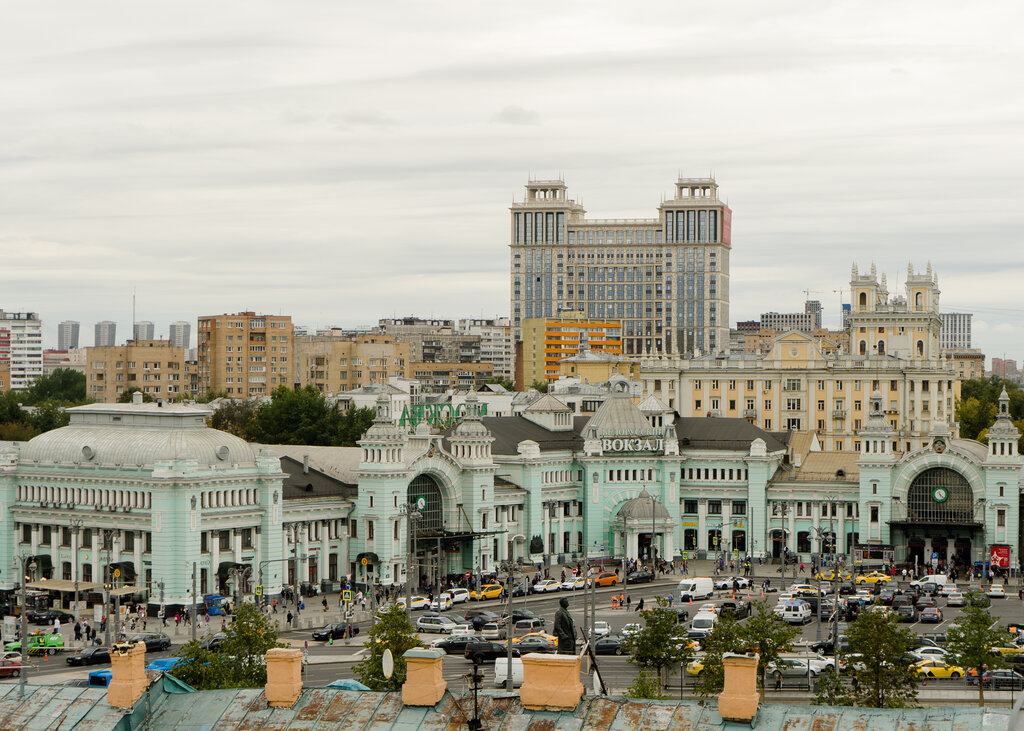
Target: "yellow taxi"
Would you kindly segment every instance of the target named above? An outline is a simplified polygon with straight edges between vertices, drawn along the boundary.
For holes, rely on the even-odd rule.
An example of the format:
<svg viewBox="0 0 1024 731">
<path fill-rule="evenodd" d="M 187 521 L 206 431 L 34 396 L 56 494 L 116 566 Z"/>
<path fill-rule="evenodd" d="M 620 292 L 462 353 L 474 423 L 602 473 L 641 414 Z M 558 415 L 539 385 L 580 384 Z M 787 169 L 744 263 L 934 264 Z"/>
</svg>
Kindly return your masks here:
<svg viewBox="0 0 1024 731">
<path fill-rule="evenodd" d="M 702 672 L 704 668 L 703 659 L 695 659 L 688 664 L 686 670 L 689 675 L 694 676 L 699 676 Z"/>
<path fill-rule="evenodd" d="M 595 579 L 597 586 L 612 586 L 618 584 L 618 578 L 616 572 L 601 572 Z"/>
<path fill-rule="evenodd" d="M 532 632 L 512 639 L 513 644 L 516 644 L 524 640 L 535 638 L 542 638 L 557 645 L 558 640 L 555 636 L 541 632 Z"/>
<path fill-rule="evenodd" d="M 915 671 L 917 675 L 934 678 L 959 678 L 964 676 L 965 672 L 962 667 L 948 664 L 941 660 L 927 659 L 913 664 L 912 667 Z"/>
<path fill-rule="evenodd" d="M 1012 643 L 1007 642 L 993 646 L 992 650 L 997 653 L 1004 656 L 1011 656 L 1024 655 L 1024 647 L 1022 647 Z"/>
<path fill-rule="evenodd" d="M 873 584 L 890 582 L 891 578 L 889 575 L 876 571 L 871 572 L 871 573 L 859 576 L 855 580 L 855 584 L 860 584 L 869 583 Z"/>
<path fill-rule="evenodd" d="M 847 581 L 851 579 L 851 574 L 840 572 L 833 570 L 826 571 L 822 570 L 812 578 L 821 581 Z"/>
<path fill-rule="evenodd" d="M 497 584 L 483 584 L 479 590 L 474 590 L 470 592 L 470 599 L 472 600 L 495 599 L 500 598 L 502 591 L 501 585 Z"/>
</svg>

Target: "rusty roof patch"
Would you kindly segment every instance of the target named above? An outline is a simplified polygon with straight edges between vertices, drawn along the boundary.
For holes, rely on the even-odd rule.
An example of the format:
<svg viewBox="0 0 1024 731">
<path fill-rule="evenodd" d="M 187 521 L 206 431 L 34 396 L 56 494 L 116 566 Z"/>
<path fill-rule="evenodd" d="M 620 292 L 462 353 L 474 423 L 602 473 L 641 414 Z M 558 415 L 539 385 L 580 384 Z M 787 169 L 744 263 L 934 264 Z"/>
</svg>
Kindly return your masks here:
<svg viewBox="0 0 1024 731">
<path fill-rule="evenodd" d="M 213 726 L 211 731 L 233 731 L 238 728 L 243 719 L 248 715 L 263 696 L 263 691 L 256 689 L 239 689 L 231 703 L 227 707 Z"/>
<path fill-rule="evenodd" d="M 322 713 L 321 721 L 330 724 L 340 724 L 348 713 L 356 701 L 356 695 L 352 692 L 339 692 L 334 694 L 328 705 Z"/>
</svg>

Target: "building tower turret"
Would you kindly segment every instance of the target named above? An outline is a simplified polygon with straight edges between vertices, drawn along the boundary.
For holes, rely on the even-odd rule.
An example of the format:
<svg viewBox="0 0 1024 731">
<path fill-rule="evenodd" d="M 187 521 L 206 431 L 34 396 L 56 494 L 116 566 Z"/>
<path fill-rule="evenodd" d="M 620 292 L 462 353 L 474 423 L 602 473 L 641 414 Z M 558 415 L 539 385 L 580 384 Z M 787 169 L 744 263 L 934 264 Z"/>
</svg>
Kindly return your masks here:
<svg viewBox="0 0 1024 731">
<path fill-rule="evenodd" d="M 1004 387 L 998 399 L 998 409 L 996 421 L 988 432 L 989 458 L 1011 458 L 1016 460 L 1018 456 L 1018 446 L 1020 435 L 1011 418 L 1009 410 L 1009 397 Z"/>
</svg>

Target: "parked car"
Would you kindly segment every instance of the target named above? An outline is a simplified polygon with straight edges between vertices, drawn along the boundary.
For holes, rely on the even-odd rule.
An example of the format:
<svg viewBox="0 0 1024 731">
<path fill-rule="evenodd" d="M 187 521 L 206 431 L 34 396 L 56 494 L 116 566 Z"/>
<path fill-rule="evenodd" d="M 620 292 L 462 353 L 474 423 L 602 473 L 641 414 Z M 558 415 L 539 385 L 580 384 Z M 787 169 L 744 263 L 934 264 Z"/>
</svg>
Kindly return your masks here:
<svg viewBox="0 0 1024 731">
<path fill-rule="evenodd" d="M 689 613 L 687 609 L 677 609 L 677 624 L 685 623 L 689 617 Z"/>
<path fill-rule="evenodd" d="M 918 675 L 933 678 L 958 678 L 963 677 L 965 673 L 963 668 L 955 665 L 949 665 L 944 661 L 940 659 L 923 659 L 912 666 Z"/>
<path fill-rule="evenodd" d="M 732 611 L 736 620 L 743 619 L 751 615 L 751 606 L 750 602 L 743 600 L 724 600 L 714 602 L 715 609 L 715 613 L 721 616 L 724 611 Z"/>
<path fill-rule="evenodd" d="M 531 582 L 528 578 L 522 578 L 513 585 L 510 592 L 512 597 L 517 597 L 526 596 L 531 593 L 533 593 L 533 586 Z"/>
<path fill-rule="evenodd" d="M 560 589 L 566 591 L 572 591 L 585 589 L 588 583 L 585 577 L 570 577 L 560 585 Z"/>
<path fill-rule="evenodd" d="M 493 662 L 498 658 L 507 657 L 508 649 L 505 644 L 491 641 L 478 641 L 467 644 L 465 651 L 465 656 L 467 660 L 478 662 Z M 520 657 L 519 650 L 514 647 L 512 647 L 512 657 Z"/>
<path fill-rule="evenodd" d="M 0 662 L 0 677 L 4 677 L 8 678 L 13 677 L 19 677 L 21 673 L 21 662 L 17 660 L 5 660 Z"/>
<path fill-rule="evenodd" d="M 463 588 L 456 588 L 448 590 L 453 603 L 464 603 L 470 600 L 470 590 Z"/>
<path fill-rule="evenodd" d="M 900 593 L 899 589 L 887 587 L 881 590 L 877 598 L 877 602 L 884 605 L 891 606 L 893 600 L 896 595 Z"/>
<path fill-rule="evenodd" d="M 598 574 L 595 580 L 597 586 L 601 587 L 610 586 L 615 586 L 618 582 L 618 575 L 614 572 L 606 571 Z"/>
<path fill-rule="evenodd" d="M 925 646 L 911 652 L 912 655 L 919 660 L 934 659 L 943 659 L 946 657 L 947 651 L 943 648 L 935 646 Z"/>
<path fill-rule="evenodd" d="M 543 617 L 538 617 L 533 611 L 522 609 L 512 609 L 510 616 L 507 612 L 501 614 L 501 619 L 507 621 L 511 616 L 511 621 L 516 622 L 526 619 L 536 619 L 540 621 L 542 627 L 545 621 Z"/>
<path fill-rule="evenodd" d="M 936 607 L 927 607 L 921 612 L 920 619 L 921 623 L 941 623 L 943 620 L 943 615 L 940 609 Z"/>
<path fill-rule="evenodd" d="M 992 584 L 986 594 L 990 599 L 1001 598 L 1006 598 L 1006 593 L 1003 585 L 997 584 Z"/>
<path fill-rule="evenodd" d="M 169 649 L 171 645 L 171 641 L 168 635 L 164 633 L 138 633 L 129 636 L 127 640 L 128 644 L 133 644 L 141 642 L 145 644 L 147 653 L 157 652 Z"/>
<path fill-rule="evenodd" d="M 654 574 L 647 570 L 643 569 L 629 573 L 626 577 L 626 583 L 630 584 L 651 583 L 654 579 Z"/>
<path fill-rule="evenodd" d="M 837 651 L 841 653 L 849 651 L 849 645 L 846 636 L 840 635 L 838 643 L 834 639 L 829 639 L 813 643 L 810 646 L 811 651 L 819 654 L 828 656 L 835 655 Z"/>
<path fill-rule="evenodd" d="M 201 644 L 201 648 L 216 651 L 222 642 L 228 638 L 225 632 L 218 632 L 205 638 Z"/>
<path fill-rule="evenodd" d="M 823 672 L 835 671 L 837 666 L 834 659 L 819 656 L 815 658 L 782 658 L 766 666 L 766 671 L 768 675 L 779 681 L 786 677 L 807 677 L 808 672 L 813 679 Z"/>
<path fill-rule="evenodd" d="M 936 600 L 930 596 L 925 596 L 923 595 L 918 597 L 915 605 L 919 610 L 921 609 L 935 607 L 937 606 Z"/>
<path fill-rule="evenodd" d="M 475 630 L 479 631 L 486 623 L 498 623 L 502 620 L 496 613 L 487 611 L 476 610 L 472 610 L 465 613 L 464 617 L 471 625 Z"/>
<path fill-rule="evenodd" d="M 813 577 L 818 580 L 830 582 L 838 580 L 841 581 L 847 581 L 851 579 L 851 575 L 841 571 L 838 572 L 830 569 L 831 570 L 822 570 Z"/>
<path fill-rule="evenodd" d="M 870 572 L 872 573 L 861 575 L 856 577 L 855 581 L 858 585 L 868 583 L 872 584 L 881 583 L 888 583 L 892 578 L 888 575 L 877 571 Z"/>
<path fill-rule="evenodd" d="M 78 666 L 109 663 L 110 659 L 108 648 L 104 647 L 90 647 L 82 650 L 66 658 L 67 665 Z"/>
<path fill-rule="evenodd" d="M 513 628 L 514 630 L 513 634 L 518 636 L 540 631 L 544 630 L 545 622 L 542 618 L 524 618 L 514 622 Z"/>
<path fill-rule="evenodd" d="M 429 602 L 429 609 L 435 611 L 446 611 L 452 608 L 454 603 L 450 594 L 445 592 L 438 595 L 433 601 Z"/>
<path fill-rule="evenodd" d="M 688 638 L 701 640 L 707 638 L 711 633 L 718 619 L 717 615 L 711 612 L 699 612 L 694 618 L 687 634 Z"/>
<path fill-rule="evenodd" d="M 455 654 L 464 655 L 466 649 L 469 645 L 480 641 L 480 638 L 474 635 L 455 635 L 442 638 L 431 643 L 431 646 L 440 648 L 448 654 Z"/>
<path fill-rule="evenodd" d="M 749 580 L 747 578 L 738 576 L 733 576 L 715 579 L 714 583 L 714 588 L 717 590 L 730 590 L 734 588 L 741 589 L 749 588 L 750 584 Z"/>
<path fill-rule="evenodd" d="M 593 647 L 595 654 L 600 655 L 626 655 L 628 651 L 625 638 L 620 635 L 609 635 L 600 638 L 595 641 Z"/>
<path fill-rule="evenodd" d="M 470 592 L 470 598 L 473 600 L 496 599 L 500 598 L 502 594 L 502 587 L 498 584 L 484 584 L 478 589 Z"/>
<path fill-rule="evenodd" d="M 503 628 L 498 624 L 494 622 L 491 622 L 484 624 L 480 630 L 480 634 L 482 638 L 490 640 L 496 640 L 504 638 L 505 632 Z"/>
<path fill-rule="evenodd" d="M 918 619 L 918 613 L 915 607 L 910 605 L 903 605 L 898 607 L 895 611 L 898 621 L 902 623 L 915 623 Z"/>
<path fill-rule="evenodd" d="M 714 587 L 712 579 L 708 577 L 696 577 L 694 578 L 685 578 L 678 583 L 677 590 L 677 595 L 680 602 L 691 600 L 697 600 L 710 598 L 713 595 Z"/>
<path fill-rule="evenodd" d="M 534 584 L 533 591 L 537 593 L 557 592 L 561 589 L 561 585 L 558 581 L 551 579 L 546 579 Z"/>
<path fill-rule="evenodd" d="M 554 653 L 557 649 L 557 641 L 553 641 L 547 637 L 539 634 L 533 634 L 529 636 L 521 638 L 518 642 L 514 643 L 514 647 L 521 653 L 529 653 L 533 652 L 542 653 Z"/>
<path fill-rule="evenodd" d="M 433 632 L 445 634 L 449 634 L 457 627 L 467 627 L 471 626 L 465 622 L 459 622 L 447 616 L 434 614 L 420 616 L 416 621 L 416 629 L 420 632 Z"/>
<path fill-rule="evenodd" d="M 1019 690 L 1024 689 L 1024 676 L 1013 670 L 1005 669 L 986 671 L 981 678 L 981 683 L 982 687 L 997 689 L 1004 689 Z M 968 677 L 968 682 L 974 685 L 978 685 L 978 678 L 974 678 Z"/>
<path fill-rule="evenodd" d="M 856 588 L 853 581 L 846 580 L 841 582 L 839 588 L 839 592 L 840 596 L 848 596 L 856 594 Z"/>
<path fill-rule="evenodd" d="M 799 600 L 792 600 L 782 604 L 778 605 L 773 609 L 774 613 L 784 621 L 791 624 L 805 624 L 810 622 L 812 617 L 810 607 L 807 602 Z"/>
<path fill-rule="evenodd" d="M 958 591 L 954 591 L 947 596 L 947 606 L 952 607 L 961 607 L 966 606 L 966 598 L 964 594 Z"/>
<path fill-rule="evenodd" d="M 610 626 L 607 621 L 593 621 L 593 635 L 596 637 L 606 636 L 610 634 Z"/>
<path fill-rule="evenodd" d="M 46 610 L 29 610 L 26 614 L 27 621 L 35 625 L 52 625 L 55 619 L 59 619 L 63 623 L 73 623 L 75 619 L 74 614 L 58 609 L 48 609 Z"/>
</svg>

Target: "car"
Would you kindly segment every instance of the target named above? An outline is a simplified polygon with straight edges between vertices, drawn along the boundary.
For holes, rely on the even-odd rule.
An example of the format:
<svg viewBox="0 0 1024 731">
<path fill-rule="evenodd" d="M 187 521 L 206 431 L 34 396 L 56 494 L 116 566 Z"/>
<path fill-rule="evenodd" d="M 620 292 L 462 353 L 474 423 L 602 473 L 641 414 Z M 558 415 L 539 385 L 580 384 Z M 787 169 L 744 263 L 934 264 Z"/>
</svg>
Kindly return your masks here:
<svg viewBox="0 0 1024 731">
<path fill-rule="evenodd" d="M 955 606 L 960 607 L 966 606 L 966 598 L 964 594 L 958 591 L 954 591 L 947 596 L 947 606 L 951 607 Z"/>
<path fill-rule="evenodd" d="M 467 644 L 465 651 L 465 659 L 475 662 L 493 662 L 499 658 L 503 658 L 508 656 L 509 649 L 505 644 L 491 641 L 478 641 Z M 511 650 L 513 657 L 520 657 L 519 650 L 514 647 Z"/>
<path fill-rule="evenodd" d="M 511 666 L 513 687 L 520 687 L 524 680 L 524 673 L 523 660 L 515 658 L 508 662 L 495 662 L 494 686 L 501 688 L 506 687 L 509 674 L 510 664 Z"/>
<path fill-rule="evenodd" d="M 889 575 L 876 571 L 870 573 L 857 576 L 855 582 L 859 585 L 867 583 L 874 584 L 883 583 L 883 584 L 887 583 L 892 579 Z"/>
<path fill-rule="evenodd" d="M 777 681 L 781 681 L 785 677 L 807 677 L 808 673 L 813 678 L 824 672 L 835 672 L 837 667 L 835 659 L 818 656 L 814 658 L 782 658 L 766 666 L 766 673 Z"/>
<path fill-rule="evenodd" d="M 428 610 L 430 602 L 427 597 L 419 596 L 411 596 L 411 609 L 415 611 L 418 610 Z"/>
<path fill-rule="evenodd" d="M 470 623 L 473 628 L 478 631 L 487 623 L 496 623 L 505 624 L 498 615 L 493 612 L 476 610 L 477 611 L 470 610 L 464 615 L 464 619 Z"/>
<path fill-rule="evenodd" d="M 72 623 L 76 620 L 74 614 L 58 609 L 47 609 L 45 610 L 30 610 L 26 612 L 26 618 L 29 623 L 41 626 L 48 625 L 52 625 L 55 619 L 59 619 L 63 623 Z"/>
<path fill-rule="evenodd" d="M 922 640 L 927 642 L 932 646 L 943 646 L 946 644 L 947 638 L 944 633 L 923 633 L 918 637 Z"/>
<path fill-rule="evenodd" d="M 546 635 L 534 634 L 526 637 L 520 638 L 514 644 L 515 648 L 521 653 L 554 653 L 557 649 L 557 640 L 550 639 Z"/>
<path fill-rule="evenodd" d="M 1024 655 L 1024 648 L 1010 642 L 1004 642 L 992 647 L 993 652 L 997 653 L 1003 656 L 1015 656 Z"/>
<path fill-rule="evenodd" d="M 171 645 L 171 641 L 168 635 L 164 633 L 139 633 L 128 636 L 127 640 L 128 644 L 145 643 L 147 653 L 157 652 L 169 649 Z"/>
<path fill-rule="evenodd" d="M 901 593 L 899 589 L 896 588 L 886 587 L 879 592 L 876 601 L 881 604 L 887 605 L 891 605 L 894 597 Z"/>
<path fill-rule="evenodd" d="M 811 651 L 822 655 L 835 655 L 837 650 L 841 653 L 849 651 L 849 646 L 847 638 L 841 635 L 838 644 L 832 639 L 825 640 L 813 643 L 809 646 Z"/>
<path fill-rule="evenodd" d="M 927 607 L 921 612 L 919 621 L 923 623 L 939 623 L 943 622 L 943 615 L 941 610 L 936 607 Z"/>
<path fill-rule="evenodd" d="M 347 624 L 343 622 L 328 624 L 321 628 L 314 629 L 312 632 L 312 639 L 319 641 L 326 641 L 330 639 L 338 639 L 345 638 L 347 634 Z"/>
<path fill-rule="evenodd" d="M 940 596 L 947 597 L 951 594 L 959 592 L 957 585 L 953 583 L 947 583 L 941 587 L 939 592 Z"/>
<path fill-rule="evenodd" d="M 710 636 L 713 629 L 717 621 L 717 615 L 711 612 L 698 612 L 695 616 L 687 633 L 687 637 L 691 639 L 703 640 Z"/>
<path fill-rule="evenodd" d="M 986 592 L 986 596 L 991 599 L 998 598 L 1006 598 L 1006 593 L 1003 585 L 997 584 L 993 584 L 988 588 L 990 589 Z"/>
<path fill-rule="evenodd" d="M 516 622 L 527 619 L 535 619 L 540 620 L 542 627 L 545 621 L 542 617 L 538 617 L 535 613 L 529 610 L 521 609 L 513 609 L 510 616 L 508 613 L 502 613 L 501 619 L 507 621 L 508 621 L 511 616 L 511 621 Z"/>
<path fill-rule="evenodd" d="M 620 635 L 608 635 L 599 638 L 594 642 L 593 647 L 595 654 L 600 655 L 624 655 L 628 652 L 626 639 Z"/>
<path fill-rule="evenodd" d="M 593 635 L 596 637 L 600 637 L 610 635 L 610 625 L 605 621 L 593 621 Z"/>
<path fill-rule="evenodd" d="M 911 666 L 919 676 L 935 678 L 959 678 L 964 676 L 965 672 L 962 667 L 948 664 L 944 661 L 940 659 L 923 659 Z"/>
<path fill-rule="evenodd" d="M 822 570 L 813 577 L 817 580 L 831 582 L 837 580 L 841 582 L 851 580 L 851 575 L 842 571 L 828 570 Z"/>
<path fill-rule="evenodd" d="M 536 593 L 543 593 L 560 591 L 561 585 L 557 580 L 549 579 L 544 579 L 534 585 L 533 591 Z"/>
<path fill-rule="evenodd" d="M 523 641 L 538 637 L 556 644 L 557 646 L 557 638 L 553 635 L 541 632 L 532 632 L 512 639 L 513 644 L 517 646 Z"/>
<path fill-rule="evenodd" d="M 895 613 L 898 621 L 902 623 L 914 623 L 918 621 L 918 613 L 916 608 L 911 605 L 902 605 L 896 608 Z"/>
<path fill-rule="evenodd" d="M 445 634 L 450 634 L 455 628 L 462 627 L 468 628 L 470 625 L 464 622 L 459 622 L 447 616 L 434 614 L 419 617 L 416 622 L 416 630 L 420 632 L 433 632 Z"/>
<path fill-rule="evenodd" d="M 937 606 L 936 600 L 929 596 L 925 596 L 921 595 L 923 596 L 918 597 L 915 606 L 919 609 L 932 608 Z"/>
<path fill-rule="evenodd" d="M 911 654 L 919 660 L 934 659 L 944 659 L 948 652 L 943 648 L 935 646 L 924 646 L 912 651 Z"/>
<path fill-rule="evenodd" d="M 22 666 L 20 661 L 14 660 L 4 660 L 0 662 L 0 677 L 19 677 L 21 674 L 21 670 Z"/>
<path fill-rule="evenodd" d="M 1024 689 L 1024 676 L 1013 670 L 1007 669 L 985 671 L 981 678 L 981 686 L 996 689 L 1004 689 L 1019 690 Z M 968 682 L 975 685 L 979 684 L 977 678 L 972 678 L 968 677 Z"/>
<path fill-rule="evenodd" d="M 454 603 L 450 594 L 445 592 L 438 595 L 433 601 L 429 602 L 429 609 L 435 611 L 446 611 L 452 608 Z"/>
<path fill-rule="evenodd" d="M 789 587 L 789 590 L 793 597 L 812 596 L 818 596 L 821 592 L 817 587 L 807 584 L 794 584 Z"/>
<path fill-rule="evenodd" d="M 678 608 L 677 611 L 677 624 L 681 624 L 687 622 L 689 617 L 689 613 L 687 609 Z"/>
<path fill-rule="evenodd" d="M 480 638 L 474 635 L 464 634 L 457 634 L 439 639 L 431 643 L 431 646 L 440 648 L 448 654 L 453 654 L 464 655 L 465 651 L 469 644 L 479 642 Z"/>
<path fill-rule="evenodd" d="M 505 631 L 502 626 L 495 622 L 490 622 L 483 625 L 479 631 L 482 638 L 490 640 L 494 640 L 503 639 L 505 636 Z"/>
<path fill-rule="evenodd" d="M 639 633 L 642 629 L 640 624 L 636 623 L 628 623 L 624 625 L 621 631 L 621 635 L 627 639 L 633 635 Z"/>
<path fill-rule="evenodd" d="M 588 583 L 585 577 L 571 577 L 560 585 L 560 590 L 570 591 L 581 590 L 587 587 Z"/>
<path fill-rule="evenodd" d="M 497 599 L 501 597 L 502 593 L 502 587 L 498 584 L 484 584 L 470 592 L 470 599 L 478 601 L 489 599 Z"/>
<path fill-rule="evenodd" d="M 82 650 L 66 658 L 67 664 L 73 666 L 80 666 L 107 663 L 110 663 L 110 658 L 108 648 L 104 647 L 91 647 Z"/>
<path fill-rule="evenodd" d="M 453 603 L 464 603 L 470 600 L 470 590 L 463 588 L 449 589 L 447 593 L 451 596 Z"/>
<path fill-rule="evenodd" d="M 744 577 L 734 576 L 730 577 L 719 578 L 714 580 L 714 589 L 719 590 L 744 589 L 749 588 L 750 584 L 748 579 Z"/>
<path fill-rule="evenodd" d="M 513 635 L 524 636 L 531 633 L 544 630 L 545 622 L 542 618 L 529 618 L 519 619 L 513 623 Z"/>
<path fill-rule="evenodd" d="M 655 577 L 653 573 L 649 571 L 641 569 L 627 574 L 626 579 L 626 584 L 632 584 L 649 583 L 653 581 Z"/>
<path fill-rule="evenodd" d="M 605 571 L 598 574 L 595 580 L 596 585 L 600 587 L 613 586 L 618 583 L 618 575 L 614 572 Z"/>
<path fill-rule="evenodd" d="M 792 600 L 782 604 L 777 604 L 773 609 L 773 613 L 784 621 L 791 624 L 805 624 L 812 621 L 812 616 L 809 604 L 801 600 Z"/>
<path fill-rule="evenodd" d="M 223 632 L 218 632 L 205 638 L 201 644 L 201 648 L 216 651 L 223 641 L 227 639 L 227 634 Z"/>
<path fill-rule="evenodd" d="M 840 596 L 848 596 L 856 594 L 856 586 L 852 580 L 848 580 L 846 581 L 842 581 L 839 586 L 839 592 Z"/>
<path fill-rule="evenodd" d="M 731 611 L 736 619 L 743 619 L 751 615 L 751 603 L 744 600 L 725 600 L 719 601 L 713 603 L 715 613 L 720 616 L 726 611 Z"/>
<path fill-rule="evenodd" d="M 27 650 L 28 654 L 39 654 L 44 653 L 48 655 L 55 654 L 64 647 L 64 640 L 61 634 L 43 633 L 39 632 L 28 636 L 28 641 Z M 15 641 L 5 644 L 4 651 L 21 651 L 21 641 Z"/>
<path fill-rule="evenodd" d="M 522 578 L 513 585 L 510 592 L 512 597 L 524 597 L 533 592 L 533 586 L 528 578 Z"/>
</svg>

